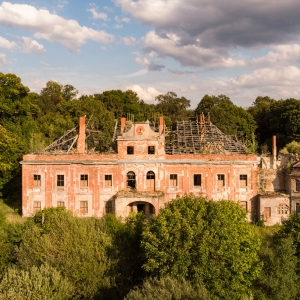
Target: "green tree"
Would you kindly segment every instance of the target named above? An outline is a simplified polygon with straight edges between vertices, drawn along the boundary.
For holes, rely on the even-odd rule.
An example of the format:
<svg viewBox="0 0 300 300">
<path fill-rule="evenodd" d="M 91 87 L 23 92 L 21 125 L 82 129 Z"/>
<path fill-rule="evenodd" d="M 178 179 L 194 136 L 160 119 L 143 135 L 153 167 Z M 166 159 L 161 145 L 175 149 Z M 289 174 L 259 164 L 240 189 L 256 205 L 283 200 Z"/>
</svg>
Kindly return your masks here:
<svg viewBox="0 0 300 300">
<path fill-rule="evenodd" d="M 149 276 L 162 277 L 168 276 L 179 279 L 184 278 L 196 284 L 202 284 L 212 294 L 224 299 L 242 299 L 249 296 L 251 283 L 259 274 L 260 266 L 257 252 L 260 243 L 252 225 L 247 222 L 245 211 L 231 201 L 209 201 L 201 197 L 186 196 L 167 203 L 165 209 L 161 210 L 159 216 L 153 218 L 143 233 L 142 246 L 145 252 L 147 262 L 143 266 Z"/>
<path fill-rule="evenodd" d="M 33 266 L 27 271 L 21 270 L 13 266 L 9 268 L 2 276 L 0 283 L 0 300 L 15 299 L 48 300 L 54 300 L 61 299 L 59 300 L 71 299 L 75 290 L 71 283 L 66 279 L 55 269 L 48 265 L 42 265 L 39 267 Z"/>
<path fill-rule="evenodd" d="M 106 232 L 102 221 L 95 218 L 82 218 L 76 217 L 71 213 L 62 208 L 50 208 L 37 213 L 33 219 L 33 223 L 26 229 L 22 237 L 22 241 L 16 254 L 17 266 L 23 270 L 28 271 L 34 266 L 38 267 L 43 264 L 47 264 L 61 273 L 63 277 L 67 278 L 75 288 L 75 294 L 77 298 L 85 298 L 89 299 L 93 297 L 101 291 L 109 289 L 113 284 L 114 280 L 110 273 L 113 262 L 109 256 L 112 244 L 111 239 Z"/>
<path fill-rule="evenodd" d="M 261 300 L 267 300 L 295 299 L 298 289 L 299 281 L 296 273 L 297 259 L 295 255 L 295 248 L 291 236 L 287 236 L 272 232 L 268 227 L 261 229 L 262 244 L 258 254 L 263 264 L 263 266 L 259 276 L 253 283 L 253 289 L 254 299 Z"/>
<path fill-rule="evenodd" d="M 183 279 L 178 280 L 168 277 L 159 279 L 153 278 L 146 279 L 141 287 L 131 290 L 125 298 L 125 300 L 155 300 L 159 299 L 170 300 L 187 300 L 185 299 L 194 300 L 210 300 L 217 299 L 217 297 L 210 297 L 208 293 L 205 288 L 193 285 L 189 282 Z"/>
<path fill-rule="evenodd" d="M 236 106 L 232 102 L 228 97 L 224 95 L 214 96 L 205 95 L 199 103 L 195 111 L 196 115 L 203 113 L 207 119 L 209 113 L 211 123 L 215 124 L 224 134 L 236 136 L 240 139 L 247 143 L 251 143 L 253 146 L 253 134 L 255 131 L 257 126 L 251 114 L 241 107 Z"/>
<path fill-rule="evenodd" d="M 190 106 L 190 100 L 186 99 L 185 97 L 181 97 L 179 98 L 175 92 L 167 92 L 169 93 L 159 95 L 154 99 L 159 102 L 156 106 L 156 111 L 165 116 L 170 118 L 174 124 L 177 120 L 178 121 L 188 120 L 192 115 L 191 111 L 187 110 Z"/>
</svg>

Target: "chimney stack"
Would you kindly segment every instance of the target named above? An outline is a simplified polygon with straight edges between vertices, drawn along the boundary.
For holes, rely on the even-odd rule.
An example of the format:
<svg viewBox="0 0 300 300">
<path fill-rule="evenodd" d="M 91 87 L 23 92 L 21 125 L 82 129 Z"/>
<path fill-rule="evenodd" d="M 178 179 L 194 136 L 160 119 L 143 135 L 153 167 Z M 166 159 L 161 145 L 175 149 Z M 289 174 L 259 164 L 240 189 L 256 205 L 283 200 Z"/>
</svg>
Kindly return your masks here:
<svg viewBox="0 0 300 300">
<path fill-rule="evenodd" d="M 79 134 L 77 142 L 77 152 L 80 154 L 84 154 L 85 152 L 85 131 L 86 127 L 85 122 L 85 117 L 79 117 Z"/>
<path fill-rule="evenodd" d="M 121 119 L 121 133 L 123 133 L 125 129 L 126 125 L 126 119 L 127 118 L 123 117 Z"/>
<path fill-rule="evenodd" d="M 276 165 L 277 149 L 276 144 L 276 136 L 274 135 L 272 140 L 273 142 L 272 152 L 273 156 L 273 169 L 276 169 L 277 166 Z"/>
<path fill-rule="evenodd" d="M 159 134 L 162 135 L 164 130 L 164 118 L 161 116 L 159 119 Z"/>
</svg>

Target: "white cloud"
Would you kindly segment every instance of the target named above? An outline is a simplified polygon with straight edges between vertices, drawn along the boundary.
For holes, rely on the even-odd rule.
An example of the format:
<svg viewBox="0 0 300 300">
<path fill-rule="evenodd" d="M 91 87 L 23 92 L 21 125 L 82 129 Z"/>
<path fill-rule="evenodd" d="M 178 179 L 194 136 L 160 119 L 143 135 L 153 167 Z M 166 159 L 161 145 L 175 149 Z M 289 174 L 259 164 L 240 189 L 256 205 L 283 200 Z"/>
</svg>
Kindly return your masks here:
<svg viewBox="0 0 300 300">
<path fill-rule="evenodd" d="M 35 31 L 34 36 L 38 39 L 45 39 L 54 42 L 59 42 L 65 45 L 70 52 L 78 52 L 78 48 L 86 42 L 86 40 L 91 40 L 99 42 L 109 43 L 113 41 L 113 36 L 103 31 L 97 31 L 91 28 L 84 26 L 80 26 L 76 20 L 67 20 L 55 14 L 51 14 L 48 10 L 40 9 L 39 10 L 32 6 L 23 4 L 12 4 L 8 2 L 3 2 L 0 7 L 0 24 L 12 27 L 18 27 L 27 30 Z"/>
<path fill-rule="evenodd" d="M 294 44 L 290 45 L 280 45 L 271 47 L 276 51 L 270 51 L 267 55 L 257 58 L 252 59 L 251 63 L 255 65 L 274 65 L 298 62 L 300 62 L 300 45 L 298 44 Z"/>
<path fill-rule="evenodd" d="M 92 13 L 93 19 L 101 19 L 105 20 L 107 19 L 107 15 L 106 13 L 98 12 L 97 12 L 95 8 L 92 8 L 87 10 L 90 11 Z"/>
<path fill-rule="evenodd" d="M 2 53 L 0 53 L 0 66 L 10 64 L 10 63 L 6 58 L 6 54 Z"/>
<path fill-rule="evenodd" d="M 134 37 L 130 36 L 131 37 L 123 37 L 122 40 L 124 44 L 129 46 L 137 44 L 136 43 L 136 39 Z"/>
<path fill-rule="evenodd" d="M 133 73 L 121 76 L 118 77 L 122 78 L 130 78 L 139 76 L 144 75 L 148 73 L 148 70 L 146 69 L 144 69 Z"/>
<path fill-rule="evenodd" d="M 28 37 L 23 37 L 19 38 L 20 47 L 20 51 L 25 53 L 34 52 L 38 54 L 43 54 L 46 52 L 44 46 L 39 43 L 35 40 L 32 39 Z"/>
<path fill-rule="evenodd" d="M 148 71 L 160 71 L 166 67 L 164 65 L 154 64 L 156 63 L 149 61 L 145 56 L 142 60 L 140 57 L 136 57 L 135 60 L 135 61 L 141 65 L 146 67 Z"/>
<path fill-rule="evenodd" d="M 134 91 L 138 94 L 139 98 L 147 102 L 151 102 L 155 100 L 155 97 L 161 93 L 158 91 L 153 87 L 142 88 L 140 85 L 132 85 L 126 87 L 127 91 L 129 89 Z"/>
<path fill-rule="evenodd" d="M 126 17 L 123 17 L 122 20 L 122 22 L 129 23 L 130 23 L 131 19 Z"/>
<path fill-rule="evenodd" d="M 3 48 L 10 50 L 14 48 L 16 45 L 16 43 L 15 42 L 11 42 L 6 39 L 2 37 L 0 37 L 0 47 Z"/>
</svg>

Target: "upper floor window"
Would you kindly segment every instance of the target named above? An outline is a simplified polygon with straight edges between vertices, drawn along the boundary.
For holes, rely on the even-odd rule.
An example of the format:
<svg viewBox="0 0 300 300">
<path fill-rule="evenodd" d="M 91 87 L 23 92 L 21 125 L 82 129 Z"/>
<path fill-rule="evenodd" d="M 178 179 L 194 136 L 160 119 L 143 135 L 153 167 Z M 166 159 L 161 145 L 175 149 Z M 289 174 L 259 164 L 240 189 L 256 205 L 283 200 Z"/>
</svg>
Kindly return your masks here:
<svg viewBox="0 0 300 300">
<path fill-rule="evenodd" d="M 300 180 L 296 179 L 296 192 L 300 192 Z"/>
<path fill-rule="evenodd" d="M 80 175 L 80 187 L 88 187 L 88 175 L 84 174 L 85 175 Z"/>
<path fill-rule="evenodd" d="M 135 189 L 136 187 L 136 177 L 134 172 L 131 171 L 127 173 L 127 187 L 130 189 Z"/>
<path fill-rule="evenodd" d="M 201 186 L 201 174 L 194 174 L 194 186 Z"/>
<path fill-rule="evenodd" d="M 132 155 L 134 154 L 134 146 L 127 146 L 127 154 Z"/>
<path fill-rule="evenodd" d="M 64 186 L 64 175 L 57 175 L 57 187 L 59 188 L 63 188 Z"/>
<path fill-rule="evenodd" d="M 148 146 L 148 154 L 151 155 L 155 154 L 155 146 Z"/>
<path fill-rule="evenodd" d="M 106 187 L 112 187 L 112 175 L 104 175 L 104 180 L 105 178 L 104 185 Z"/>
<path fill-rule="evenodd" d="M 225 175 L 223 174 L 217 174 L 217 187 L 224 187 L 225 185 Z"/>
<path fill-rule="evenodd" d="M 41 175 L 34 175 L 34 187 L 40 187 L 41 185 Z"/>
<path fill-rule="evenodd" d="M 247 175 L 243 174 L 241 174 L 239 180 L 240 187 L 247 187 L 248 184 L 247 179 Z"/>
<path fill-rule="evenodd" d="M 147 188 L 149 188 L 154 189 L 155 187 L 155 173 L 153 171 L 149 171 L 148 173 L 147 171 L 146 180 L 146 184 Z"/>
<path fill-rule="evenodd" d="M 170 174 L 170 186 L 173 187 L 177 187 L 178 185 L 178 179 L 177 174 Z"/>
</svg>

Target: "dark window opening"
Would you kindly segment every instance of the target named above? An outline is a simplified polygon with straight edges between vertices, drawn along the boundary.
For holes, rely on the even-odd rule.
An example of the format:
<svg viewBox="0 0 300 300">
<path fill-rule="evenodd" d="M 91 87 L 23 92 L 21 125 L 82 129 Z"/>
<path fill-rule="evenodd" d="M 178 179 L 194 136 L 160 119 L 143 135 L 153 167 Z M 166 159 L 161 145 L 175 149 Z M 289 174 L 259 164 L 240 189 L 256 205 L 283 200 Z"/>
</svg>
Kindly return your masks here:
<svg viewBox="0 0 300 300">
<path fill-rule="evenodd" d="M 127 154 L 132 155 L 134 154 L 134 146 L 127 146 Z"/>
<path fill-rule="evenodd" d="M 194 174 L 194 186 L 201 186 L 201 174 Z"/>
<path fill-rule="evenodd" d="M 135 189 L 136 187 L 136 177 L 134 172 L 131 171 L 127 173 L 127 187 L 130 189 Z"/>
<path fill-rule="evenodd" d="M 80 175 L 80 186 L 83 187 L 87 187 L 88 185 L 88 175 Z"/>
<path fill-rule="evenodd" d="M 112 187 L 112 175 L 105 175 L 105 185 L 103 186 L 108 187 Z"/>
<path fill-rule="evenodd" d="M 170 174 L 170 186 L 173 187 L 177 187 L 178 184 L 177 179 L 177 174 Z"/>
<path fill-rule="evenodd" d="M 153 146 L 148 146 L 148 154 L 151 155 L 155 154 L 155 147 Z"/>
<path fill-rule="evenodd" d="M 61 187 L 60 188 L 64 187 L 64 175 L 57 175 L 57 187 Z"/>
<path fill-rule="evenodd" d="M 41 175 L 34 175 L 34 187 L 40 187 L 41 185 Z"/>
<path fill-rule="evenodd" d="M 247 187 L 247 175 L 243 174 L 241 174 L 240 177 L 240 187 Z"/>
<path fill-rule="evenodd" d="M 217 186 L 220 187 L 224 187 L 225 185 L 225 175 L 223 174 L 218 174 L 217 177 Z"/>
<path fill-rule="evenodd" d="M 145 210 L 145 205 L 143 204 L 137 204 L 137 212 L 143 212 L 144 214 Z"/>
<path fill-rule="evenodd" d="M 147 171 L 146 180 L 146 187 L 149 189 L 154 189 L 155 187 L 155 175 L 153 171 L 149 171 L 148 173 Z"/>
<path fill-rule="evenodd" d="M 300 213 L 300 203 L 296 203 L 296 212 L 297 214 Z"/>
<path fill-rule="evenodd" d="M 297 179 L 296 182 L 296 192 L 300 192 L 300 180 Z"/>
</svg>

